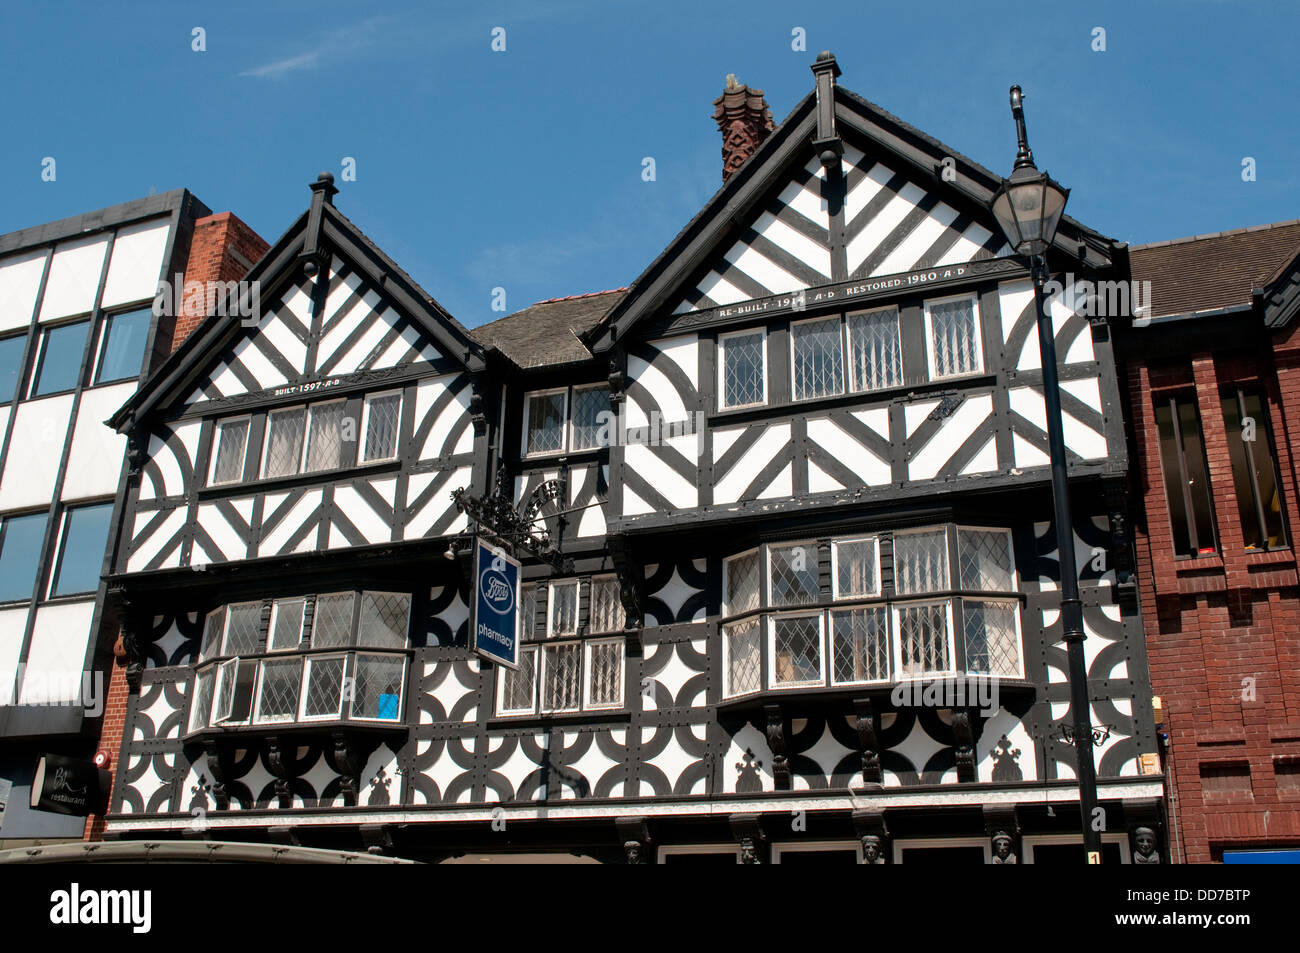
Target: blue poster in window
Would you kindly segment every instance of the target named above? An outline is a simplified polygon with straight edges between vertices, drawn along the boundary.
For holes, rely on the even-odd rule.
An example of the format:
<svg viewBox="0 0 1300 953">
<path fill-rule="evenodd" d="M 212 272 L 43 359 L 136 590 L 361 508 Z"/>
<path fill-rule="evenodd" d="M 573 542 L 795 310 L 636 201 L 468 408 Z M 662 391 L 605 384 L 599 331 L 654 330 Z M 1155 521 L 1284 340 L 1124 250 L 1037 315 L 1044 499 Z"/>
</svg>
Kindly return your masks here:
<svg viewBox="0 0 1300 953">
<path fill-rule="evenodd" d="M 474 610 L 472 644 L 478 654 L 490 660 L 513 669 L 518 667 L 520 563 L 481 540 L 477 540 L 474 564 Z"/>
</svg>

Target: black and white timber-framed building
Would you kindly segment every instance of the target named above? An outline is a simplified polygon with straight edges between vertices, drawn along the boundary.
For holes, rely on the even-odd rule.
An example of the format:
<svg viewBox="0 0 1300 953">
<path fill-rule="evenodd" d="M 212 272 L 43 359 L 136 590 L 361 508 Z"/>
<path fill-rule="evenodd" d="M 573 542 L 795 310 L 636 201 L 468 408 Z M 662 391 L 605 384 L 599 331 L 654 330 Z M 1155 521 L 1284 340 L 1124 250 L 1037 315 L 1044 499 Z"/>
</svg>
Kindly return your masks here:
<svg viewBox="0 0 1300 953">
<path fill-rule="evenodd" d="M 813 66 L 816 88 L 728 174 L 724 186 L 628 289 L 545 302 L 469 333 L 335 208 L 329 178 L 314 183 L 311 205 L 247 276 L 260 283 L 263 314 L 256 326 L 210 317 L 112 420 L 132 441 L 123 526 L 112 575 L 140 673 L 127 720 L 107 830 L 112 838 L 195 837 L 379 850 L 426 861 L 463 853 L 574 852 L 609 861 L 771 861 L 994 862 L 996 834 L 1021 863 L 1073 860 L 1081 849 L 1066 671 L 1032 282 L 987 211 L 999 177 L 838 85 L 836 61 L 824 53 Z M 1108 320 L 1070 311 L 1068 291 L 1052 299 L 1076 517 L 1069 541 L 1079 555 L 1106 860 L 1128 862 L 1135 828 L 1161 829 L 1150 685 L 1125 520 L 1128 461 Z M 525 559 L 522 665 L 514 673 L 481 661 L 468 647 L 467 521 L 450 496 L 458 487 L 479 498 L 499 493 L 540 516 L 564 560 Z M 1125 247 L 1067 218 L 1049 257 L 1054 273 L 1092 280 L 1128 279 Z"/>
</svg>

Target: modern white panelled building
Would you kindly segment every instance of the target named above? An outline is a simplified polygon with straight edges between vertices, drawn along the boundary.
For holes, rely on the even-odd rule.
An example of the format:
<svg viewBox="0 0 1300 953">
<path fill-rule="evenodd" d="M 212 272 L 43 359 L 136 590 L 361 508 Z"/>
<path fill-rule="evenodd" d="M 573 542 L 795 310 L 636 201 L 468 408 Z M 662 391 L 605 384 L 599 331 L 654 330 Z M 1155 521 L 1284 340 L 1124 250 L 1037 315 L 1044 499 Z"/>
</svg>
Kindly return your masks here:
<svg viewBox="0 0 1300 953">
<path fill-rule="evenodd" d="M 129 473 L 113 580 L 127 595 L 126 640 L 145 672 L 130 706 L 107 829 L 112 838 L 199 837 L 374 848 L 428 861 L 462 853 L 576 852 L 618 862 L 1042 862 L 1078 859 L 1080 822 L 1059 611 L 1058 532 L 1052 527 L 1044 396 L 1031 281 L 988 213 L 999 177 L 838 85 L 835 60 L 824 54 L 815 64 L 816 88 L 775 126 L 756 92 L 733 83 L 717 102 L 727 171 L 724 187 L 629 288 L 545 302 L 469 334 L 334 207 L 332 180 L 315 182 L 312 204 L 249 274 L 263 290 L 257 326 L 208 321 L 112 420 L 142 451 Z M 1064 541 L 1080 554 L 1092 706 L 1108 860 L 1124 861 L 1137 826 L 1158 828 L 1161 795 L 1146 661 L 1124 516 L 1128 461 L 1107 320 L 1079 314 L 1052 299 L 1078 523 Z M 478 659 L 469 646 L 466 520 L 450 496 L 461 487 L 544 527 L 563 559 L 524 559 L 520 666 L 510 671 Z M 1069 219 L 1050 255 L 1054 271 L 1127 278 L 1124 247 Z"/>
<path fill-rule="evenodd" d="M 41 754 L 93 757 L 107 689 L 102 634 L 116 635 L 116 621 L 106 614 L 102 575 L 115 531 L 128 440 L 105 422 L 135 392 L 141 378 L 171 346 L 172 318 L 155 316 L 153 305 L 161 281 L 184 268 L 194 221 L 209 211 L 188 192 L 180 190 L 0 236 L 0 777 L 11 785 L 0 841 L 81 836 L 86 819 L 28 810 L 29 786 Z"/>
</svg>

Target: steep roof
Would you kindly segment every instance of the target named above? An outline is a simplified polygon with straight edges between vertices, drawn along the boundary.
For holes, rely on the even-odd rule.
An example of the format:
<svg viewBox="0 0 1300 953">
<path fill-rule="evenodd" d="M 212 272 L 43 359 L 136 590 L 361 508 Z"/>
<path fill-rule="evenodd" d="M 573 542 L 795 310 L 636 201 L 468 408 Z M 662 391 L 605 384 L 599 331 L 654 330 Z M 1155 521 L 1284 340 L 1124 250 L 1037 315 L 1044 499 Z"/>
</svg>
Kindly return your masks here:
<svg viewBox="0 0 1300 953">
<path fill-rule="evenodd" d="M 626 295 L 626 287 L 542 301 L 506 317 L 474 329 L 471 333 L 478 342 L 486 347 L 495 347 L 521 368 L 567 364 L 589 359 L 592 354 L 578 337 L 597 325 L 604 315 Z"/>
<path fill-rule="evenodd" d="M 1288 221 L 1135 246 L 1131 249 L 1130 258 L 1133 280 L 1151 282 L 1151 317 L 1192 314 L 1251 304 L 1253 290 L 1268 287 L 1300 253 L 1300 220 Z"/>
</svg>

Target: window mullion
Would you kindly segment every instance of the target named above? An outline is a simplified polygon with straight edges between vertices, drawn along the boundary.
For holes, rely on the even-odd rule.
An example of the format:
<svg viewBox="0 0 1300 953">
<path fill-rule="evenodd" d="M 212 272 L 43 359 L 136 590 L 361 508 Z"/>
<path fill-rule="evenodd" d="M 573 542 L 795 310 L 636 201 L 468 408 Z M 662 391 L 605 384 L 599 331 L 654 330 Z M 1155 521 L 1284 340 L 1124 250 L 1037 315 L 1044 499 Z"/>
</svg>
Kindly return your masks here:
<svg viewBox="0 0 1300 953">
<path fill-rule="evenodd" d="M 1262 550 L 1267 550 L 1269 537 L 1267 523 L 1263 508 L 1263 503 L 1256 470 L 1256 450 L 1260 439 L 1261 421 L 1255 421 L 1255 439 L 1250 446 L 1243 448 L 1243 457 L 1245 461 L 1250 483 Z M 1244 422 L 1248 417 L 1242 388 L 1234 388 L 1238 407 L 1239 419 L 1243 428 L 1243 434 L 1238 434 L 1236 439 L 1241 439 L 1244 433 Z M 1266 401 L 1261 393 L 1261 417 L 1266 407 Z M 1263 437 L 1267 441 L 1267 431 Z"/>
<path fill-rule="evenodd" d="M 1199 555 L 1201 548 L 1197 530 L 1195 511 L 1188 478 L 1186 455 L 1187 451 L 1184 443 L 1177 397 L 1170 397 L 1169 401 L 1181 490 L 1184 498 L 1185 512 L 1189 538 L 1193 556 Z"/>
</svg>

